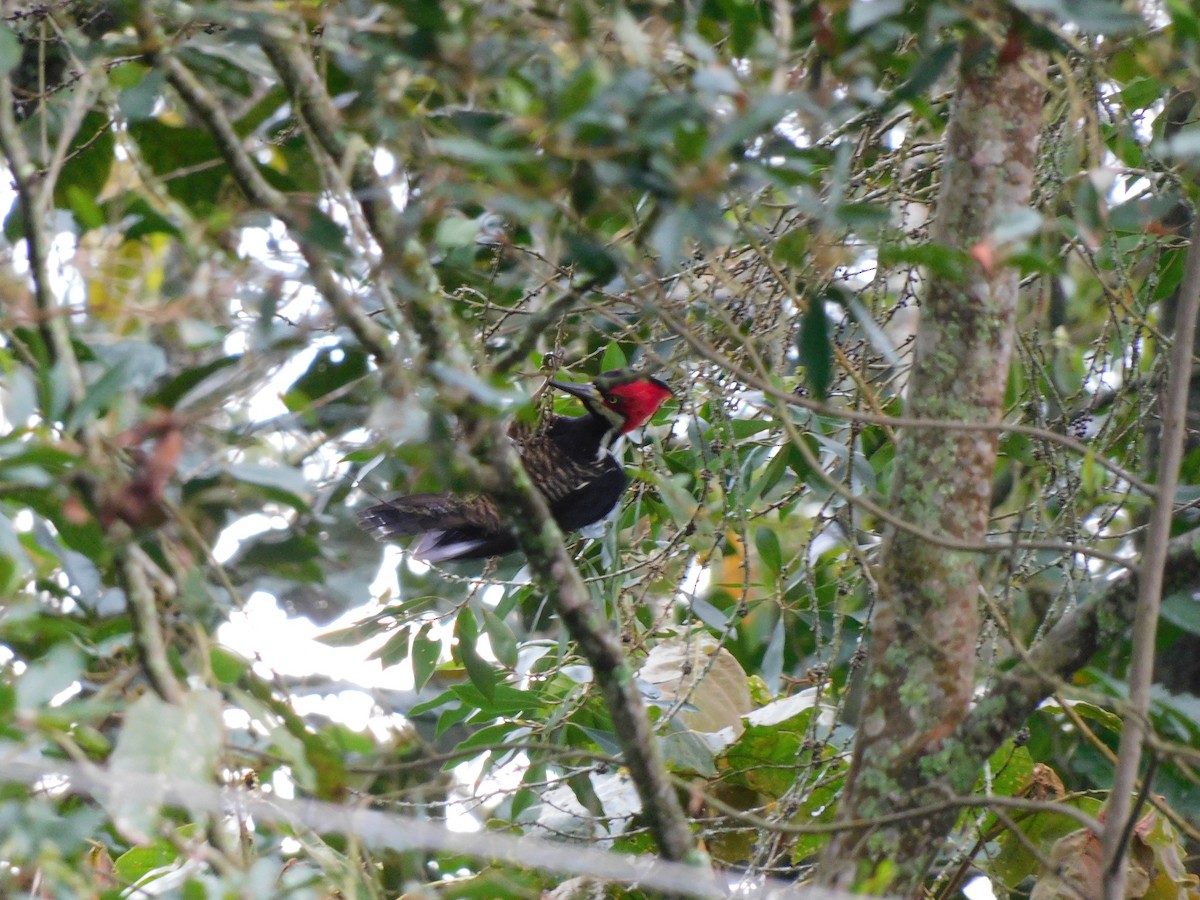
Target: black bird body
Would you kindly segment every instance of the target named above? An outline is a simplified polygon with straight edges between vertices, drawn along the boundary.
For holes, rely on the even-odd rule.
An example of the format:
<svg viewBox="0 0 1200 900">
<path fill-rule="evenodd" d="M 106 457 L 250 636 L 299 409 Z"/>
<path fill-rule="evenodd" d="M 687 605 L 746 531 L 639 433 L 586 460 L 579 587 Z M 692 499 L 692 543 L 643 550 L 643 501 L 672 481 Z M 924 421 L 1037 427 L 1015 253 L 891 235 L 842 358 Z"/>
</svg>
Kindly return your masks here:
<svg viewBox="0 0 1200 900">
<path fill-rule="evenodd" d="M 533 485 L 542 493 L 557 524 L 565 533 L 580 530 L 603 520 L 614 510 L 629 482 L 619 457 L 622 436 L 647 421 L 671 392 L 662 382 L 626 371 L 604 372 L 592 386 L 553 382 L 554 386 L 580 397 L 588 410 L 584 417 L 555 416 L 538 428 L 517 427 L 509 430 Z M 403 496 L 365 509 L 359 516 L 363 528 L 382 541 L 405 535 L 421 535 L 410 550 L 415 558 L 429 562 L 483 558 L 513 552 L 518 545 L 496 503 L 486 495 L 464 496 L 438 493 Z"/>
</svg>

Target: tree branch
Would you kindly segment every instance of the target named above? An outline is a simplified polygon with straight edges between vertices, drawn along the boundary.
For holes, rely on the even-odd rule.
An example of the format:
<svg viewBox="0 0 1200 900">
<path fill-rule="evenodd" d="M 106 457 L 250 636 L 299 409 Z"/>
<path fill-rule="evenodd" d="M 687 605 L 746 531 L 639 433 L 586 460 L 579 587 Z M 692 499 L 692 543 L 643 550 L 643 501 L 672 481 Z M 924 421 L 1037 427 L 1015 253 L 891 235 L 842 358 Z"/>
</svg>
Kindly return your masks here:
<svg viewBox="0 0 1200 900">
<path fill-rule="evenodd" d="M 156 596 L 147 574 L 147 567 L 151 564 L 137 545 L 132 543 L 120 551 L 117 558 L 118 572 L 130 613 L 134 634 L 146 673 L 152 686 L 163 699 L 177 705 L 184 700 L 184 692 L 171 667 L 160 620 Z"/>
<path fill-rule="evenodd" d="M 593 669 L 593 677 L 605 700 L 632 779 L 642 803 L 642 812 L 663 856 L 669 860 L 699 862 L 689 824 L 670 781 L 630 665 L 617 638 L 601 616 L 565 546 L 561 532 L 553 520 L 547 504 L 528 479 L 509 440 L 498 428 L 491 436 L 491 463 L 496 479 L 485 486 L 490 494 L 510 510 L 510 520 L 537 580 L 546 588 L 554 608 Z"/>
<path fill-rule="evenodd" d="M 1076 608 L 1065 616 L 1009 671 L 1001 676 L 993 687 L 975 706 L 957 730 L 950 742 L 961 743 L 970 759 L 981 764 L 1014 731 L 1023 725 L 1039 704 L 1088 662 L 1096 652 L 1121 636 L 1133 619 L 1139 599 L 1139 579 L 1133 571 L 1107 584 L 1103 592 L 1092 601 Z M 1162 593 L 1200 590 L 1200 555 L 1196 548 L 1196 536 L 1193 532 L 1176 537 L 1167 546 Z"/>
<path fill-rule="evenodd" d="M 944 548 L 947 541 L 977 543 L 987 534 L 991 482 L 998 452 L 995 430 L 953 431 L 923 429 L 905 432 L 897 448 L 888 511 L 896 520 L 885 534 L 878 581 L 880 594 L 871 620 L 866 694 L 838 819 L 867 819 L 926 803 L 960 781 L 973 782 L 977 773 L 944 744 L 969 712 L 973 695 L 979 582 L 978 558 L 972 553 Z M 927 282 L 906 401 L 907 416 L 994 425 L 1003 414 L 1005 379 L 1012 353 L 1018 292 L 1016 269 L 1000 260 L 994 231 L 1005 216 L 1028 206 L 1033 186 L 1043 95 L 1044 54 L 1025 46 L 1002 3 L 977 4 L 980 30 L 962 45 L 953 111 L 945 132 L 942 178 L 931 237 L 939 246 L 954 248 L 974 260 L 960 277 L 934 273 Z M 818 873 L 821 882 L 844 887 L 886 879 L 887 890 L 914 897 L 953 818 L 935 815 L 890 827 L 871 827 L 838 834 L 827 846 Z M 988 38 L 1011 30 L 1012 49 Z"/>
<path fill-rule="evenodd" d="M 512 510 L 511 520 L 518 525 L 518 537 L 541 584 L 548 590 L 567 628 L 593 666 L 596 681 L 606 699 L 651 831 L 665 859 L 692 859 L 695 849 L 688 823 L 666 773 L 628 662 L 606 623 L 597 620 L 586 589 L 543 500 L 530 483 L 504 432 L 494 424 L 488 440 L 492 472 L 477 471 L 476 483 Z M 237 184 L 250 200 L 283 221 L 298 242 L 318 288 L 377 361 L 388 365 L 393 355 L 385 333 L 359 310 L 318 253 L 303 238 L 303 231 L 286 198 L 264 180 L 219 103 L 177 59 L 164 53 L 150 6 L 143 3 L 137 27 L 148 55 L 165 71 L 169 82 L 210 131 Z M 407 240 L 386 189 L 365 152 L 348 159 L 336 113 L 300 42 L 273 33 L 263 40 L 264 51 L 297 98 L 299 110 L 323 149 L 340 165 L 350 164 L 352 187 L 392 274 L 405 279 L 411 261 L 406 254 Z M 443 304 L 410 283 L 405 293 L 428 357 L 423 366 L 436 379 L 440 370 L 469 371 L 469 362 Z M 464 405 L 458 410 L 467 426 L 474 422 L 471 410 Z"/>
<path fill-rule="evenodd" d="M 592 847 L 547 840 L 530 835 L 514 836 L 497 831 L 457 832 L 436 821 L 350 805 L 308 800 L 293 800 L 241 790 L 235 794 L 239 812 L 258 821 L 320 835 L 335 832 L 354 835 L 365 845 L 376 848 L 417 849 L 496 861 L 568 876 L 584 876 L 682 897 L 811 900 L 855 900 L 850 894 L 766 878 L 732 890 L 697 878 L 694 867 L 648 857 L 616 853 Z M 231 789 L 192 781 L 148 779 L 82 762 L 6 759 L 2 777 L 7 781 L 41 786 L 51 777 L 68 780 L 71 790 L 90 795 L 102 803 L 173 804 L 216 817 L 229 815 Z"/>
<path fill-rule="evenodd" d="M 1178 315 L 1171 355 L 1169 380 L 1162 407 L 1162 432 L 1158 475 L 1159 497 L 1152 511 L 1140 571 L 1129 675 L 1129 710 L 1120 739 L 1117 769 L 1109 800 L 1104 839 L 1105 858 L 1109 873 L 1105 888 L 1107 900 L 1121 900 L 1124 896 L 1125 867 L 1120 865 L 1134 787 L 1147 729 L 1155 650 L 1155 639 L 1168 555 L 1168 544 L 1174 512 L 1173 503 L 1184 453 L 1189 384 L 1192 376 L 1191 353 L 1200 295 L 1200 244 L 1194 230 L 1179 291 Z"/>
<path fill-rule="evenodd" d="M 392 198 L 390 187 L 379 175 L 374 166 L 373 149 L 365 144 L 354 150 L 342 136 L 344 130 L 341 119 L 308 52 L 305 36 L 289 28 L 265 31 L 260 45 L 295 100 L 298 115 L 304 120 L 317 144 L 344 171 L 348 171 L 350 187 L 383 257 L 384 264 L 397 295 L 406 303 L 406 314 L 430 358 L 447 364 L 454 370 L 466 372 L 474 368 L 459 336 L 459 326 L 449 305 L 429 289 L 436 282 L 421 251 L 411 245 L 411 236 Z"/>
<path fill-rule="evenodd" d="M 37 325 L 51 362 L 58 362 L 64 369 L 72 403 L 80 403 L 86 392 L 86 385 L 72 346 L 67 322 L 50 289 L 48 271 L 49 248 L 43 224 L 41 195 L 47 184 L 38 184 L 38 174 L 13 115 L 13 95 L 11 80 L 5 76 L 0 79 L 0 148 L 8 162 L 22 214 L 35 304 L 38 315 Z"/>
<path fill-rule="evenodd" d="M 205 126 L 229 168 L 234 181 L 249 200 L 283 222 L 299 246 L 314 284 L 366 350 L 379 361 L 391 360 L 391 346 L 387 333 L 366 315 L 341 283 L 322 252 L 310 241 L 304 239 L 304 224 L 286 196 L 269 184 L 259 171 L 220 103 L 178 59 L 166 51 L 151 4 L 142 2 L 135 21 L 143 49 L 149 62 L 163 70 L 169 83 Z"/>
</svg>

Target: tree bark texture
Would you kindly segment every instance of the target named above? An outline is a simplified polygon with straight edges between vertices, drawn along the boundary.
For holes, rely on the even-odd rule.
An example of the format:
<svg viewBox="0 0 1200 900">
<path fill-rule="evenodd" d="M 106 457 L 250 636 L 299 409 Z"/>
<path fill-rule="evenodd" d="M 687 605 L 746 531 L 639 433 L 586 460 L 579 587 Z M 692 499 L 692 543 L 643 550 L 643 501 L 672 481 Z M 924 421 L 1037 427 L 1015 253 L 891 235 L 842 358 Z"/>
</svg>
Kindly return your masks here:
<svg viewBox="0 0 1200 900">
<path fill-rule="evenodd" d="M 964 760 L 945 745 L 967 713 L 974 686 L 979 574 L 977 554 L 948 550 L 910 532 L 892 529 L 886 534 L 879 579 L 880 595 L 871 625 L 866 691 L 851 770 L 839 813 L 843 821 L 864 821 L 864 826 L 841 833 L 831 843 L 821 865 L 820 880 L 843 887 L 910 895 L 916 892 L 951 818 L 921 818 L 871 828 L 869 819 L 944 798 L 951 784 L 957 784 L 951 760 Z M 1013 343 L 1018 288 L 1016 271 L 1003 263 L 1005 249 L 992 238 L 997 226 L 1030 203 L 1044 93 L 1045 58 L 1022 47 L 1014 34 L 1001 50 L 976 37 L 963 44 L 953 111 L 944 138 L 943 173 L 932 240 L 960 251 L 964 269 L 959 277 L 931 276 L 923 301 L 905 415 L 916 418 L 992 423 L 1000 419 Z M 900 441 L 889 502 L 892 511 L 930 534 L 980 541 L 986 534 L 997 445 L 996 431 L 949 431 L 929 428 L 909 430 Z"/>
</svg>

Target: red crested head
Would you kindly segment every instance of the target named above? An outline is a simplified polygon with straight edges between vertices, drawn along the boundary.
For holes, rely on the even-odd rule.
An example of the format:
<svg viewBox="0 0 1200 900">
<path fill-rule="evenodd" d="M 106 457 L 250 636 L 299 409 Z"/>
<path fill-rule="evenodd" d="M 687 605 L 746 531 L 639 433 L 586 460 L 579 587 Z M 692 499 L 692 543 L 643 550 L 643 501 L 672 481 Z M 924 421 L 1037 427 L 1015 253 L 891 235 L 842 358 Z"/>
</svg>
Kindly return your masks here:
<svg viewBox="0 0 1200 900">
<path fill-rule="evenodd" d="M 672 394 L 666 384 L 655 378 L 637 375 L 626 370 L 617 370 L 603 373 L 594 382 L 601 395 L 601 402 L 609 409 L 620 415 L 623 421 L 620 433 L 627 433 L 645 424 Z"/>
<path fill-rule="evenodd" d="M 553 386 L 579 397 L 593 414 L 609 420 L 621 434 L 625 434 L 645 424 L 672 393 L 665 383 L 655 378 L 628 369 L 608 371 L 597 377 L 592 385 L 552 382 Z"/>
</svg>

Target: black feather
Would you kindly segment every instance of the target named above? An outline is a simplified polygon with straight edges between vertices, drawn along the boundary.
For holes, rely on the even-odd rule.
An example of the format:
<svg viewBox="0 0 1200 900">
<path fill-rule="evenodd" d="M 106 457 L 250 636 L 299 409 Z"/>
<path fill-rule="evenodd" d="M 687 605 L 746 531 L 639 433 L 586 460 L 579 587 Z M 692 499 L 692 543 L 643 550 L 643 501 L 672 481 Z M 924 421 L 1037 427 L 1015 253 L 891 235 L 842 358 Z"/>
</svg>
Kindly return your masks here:
<svg viewBox="0 0 1200 900">
<path fill-rule="evenodd" d="M 543 427 L 535 430 L 518 427 L 509 430 L 530 479 L 545 498 L 555 521 L 564 532 L 573 532 L 603 520 L 615 509 L 629 481 L 615 453 L 621 432 L 613 421 L 584 401 L 589 413 L 581 417 L 555 416 Z M 421 535 L 410 549 L 415 558 L 431 562 L 483 558 L 515 551 L 518 545 L 501 512 L 490 498 L 483 496 L 464 497 L 447 494 L 419 494 L 399 497 L 370 507 L 358 514 L 363 529 L 382 541 L 409 535 Z"/>
</svg>

